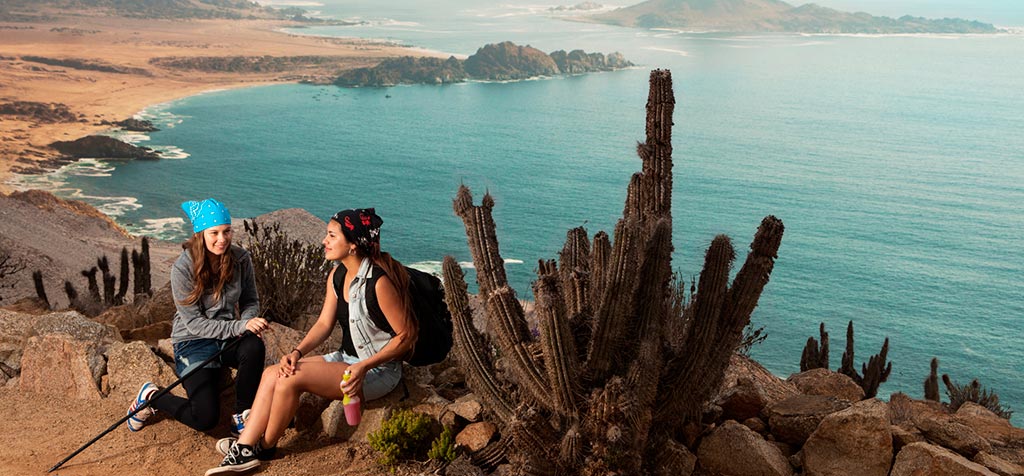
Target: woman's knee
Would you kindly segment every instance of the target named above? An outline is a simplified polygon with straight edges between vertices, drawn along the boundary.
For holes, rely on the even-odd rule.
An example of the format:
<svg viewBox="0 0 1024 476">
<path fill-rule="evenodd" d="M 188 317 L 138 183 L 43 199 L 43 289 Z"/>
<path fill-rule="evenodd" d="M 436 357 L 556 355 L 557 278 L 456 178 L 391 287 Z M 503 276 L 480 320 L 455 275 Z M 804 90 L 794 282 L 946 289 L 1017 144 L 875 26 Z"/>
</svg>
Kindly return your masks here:
<svg viewBox="0 0 1024 476">
<path fill-rule="evenodd" d="M 265 356 L 265 348 L 263 340 L 255 335 L 248 335 L 243 338 L 239 344 L 238 350 L 239 360 L 254 360 L 262 362 Z"/>
</svg>

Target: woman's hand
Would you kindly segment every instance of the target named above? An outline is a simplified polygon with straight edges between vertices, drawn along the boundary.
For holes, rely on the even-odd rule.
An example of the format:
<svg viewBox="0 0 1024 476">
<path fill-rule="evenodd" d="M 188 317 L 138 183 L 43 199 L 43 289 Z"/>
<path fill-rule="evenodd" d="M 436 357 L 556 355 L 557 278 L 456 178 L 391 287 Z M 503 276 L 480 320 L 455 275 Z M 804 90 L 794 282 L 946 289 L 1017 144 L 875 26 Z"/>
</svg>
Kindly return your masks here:
<svg viewBox="0 0 1024 476">
<path fill-rule="evenodd" d="M 350 377 L 347 382 L 343 381 L 341 382 L 340 387 L 343 392 L 351 397 L 360 395 L 365 375 L 368 369 L 365 368 L 362 363 L 358 363 L 348 366 L 350 373 Z"/>
<path fill-rule="evenodd" d="M 287 378 L 288 377 L 295 374 L 297 365 L 301 356 L 299 349 L 294 349 L 290 352 L 282 356 L 279 367 L 279 377 Z"/>
<path fill-rule="evenodd" d="M 259 317 L 255 317 L 246 321 L 245 325 L 245 329 L 249 331 L 258 336 L 262 337 L 262 333 L 269 330 L 269 322 L 263 318 Z"/>
</svg>

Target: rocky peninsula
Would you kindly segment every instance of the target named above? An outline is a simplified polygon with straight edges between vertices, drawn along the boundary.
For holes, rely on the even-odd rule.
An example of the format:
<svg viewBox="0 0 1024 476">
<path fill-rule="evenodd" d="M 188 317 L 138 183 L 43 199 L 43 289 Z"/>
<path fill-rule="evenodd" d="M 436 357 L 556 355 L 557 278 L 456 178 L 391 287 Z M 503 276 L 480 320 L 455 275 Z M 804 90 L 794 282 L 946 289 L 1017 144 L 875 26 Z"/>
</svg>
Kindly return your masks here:
<svg viewBox="0 0 1024 476">
<path fill-rule="evenodd" d="M 852 13 L 825 7 L 812 3 L 797 6 L 778 0 L 648 0 L 638 4 L 591 16 L 583 17 L 584 21 L 590 21 L 625 26 L 648 28 L 682 28 L 693 31 L 748 32 L 788 32 L 830 34 L 911 34 L 930 33 L 955 34 L 996 33 L 1001 31 L 990 24 L 957 18 L 931 19 L 909 16 L 894 18 L 859 12 Z"/>
<path fill-rule="evenodd" d="M 587 53 L 581 50 L 567 52 L 560 50 L 548 54 L 529 46 L 521 46 L 507 41 L 496 44 L 488 44 L 478 49 L 476 53 L 463 60 L 451 56 L 447 59 L 404 57 L 385 60 L 373 67 L 353 69 L 340 74 L 333 84 L 346 87 L 384 87 L 402 84 L 446 84 L 477 80 L 504 81 L 569 74 L 579 74 L 628 68 L 635 65 L 616 52 L 606 55 L 599 53 Z"/>
</svg>

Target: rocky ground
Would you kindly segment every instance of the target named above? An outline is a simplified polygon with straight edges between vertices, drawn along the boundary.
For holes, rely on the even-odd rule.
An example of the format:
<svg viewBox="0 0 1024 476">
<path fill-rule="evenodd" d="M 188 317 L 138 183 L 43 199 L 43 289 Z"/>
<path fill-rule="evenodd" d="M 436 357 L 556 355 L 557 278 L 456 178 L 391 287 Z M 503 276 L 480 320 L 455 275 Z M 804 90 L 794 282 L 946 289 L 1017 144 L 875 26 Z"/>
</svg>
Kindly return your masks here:
<svg viewBox="0 0 1024 476">
<path fill-rule="evenodd" d="M 706 408 L 703 425 L 690 427 L 679 439 L 686 447 L 676 449 L 692 475 L 848 475 L 852 476 L 967 475 L 1024 476 L 1024 431 L 979 405 L 968 403 L 954 411 L 940 402 L 917 401 L 897 393 L 888 401 L 864 397 L 864 390 L 846 375 L 819 368 L 781 379 L 752 360 L 738 355 L 733 356 L 723 385 Z M 169 332 L 173 309 L 163 272 L 179 248 L 170 243 L 154 243 L 154 295 L 111 308 L 91 318 L 74 311 L 52 311 L 31 298 L 5 301 L 6 309 L 0 309 L 0 443 L 4 449 L 0 474 L 40 474 L 124 415 L 127 405 L 142 382 L 149 380 L 165 386 L 176 379 L 170 363 Z M 404 382 L 391 395 L 366 405 L 363 423 L 355 429 L 344 425 L 339 403 L 305 397 L 294 427 L 282 441 L 280 457 L 263 466 L 261 474 L 388 474 L 366 439 L 395 408 L 413 408 L 456 430 L 461 458 L 447 466 L 427 461 L 402 463 L 393 474 L 515 474 L 515 468 L 501 457 L 502 421 L 488 421 L 489 415 L 469 389 L 457 364 L 447 362 L 428 368 L 407 367 Z M 1 197 L 0 240 L 20 245 L 12 248 L 16 256 L 55 269 L 78 269 L 100 253 L 136 242 L 86 205 L 37 194 L 30 197 Z M 199 474 L 219 462 L 213 443 L 228 433 L 225 424 L 205 435 L 172 421 L 158 419 L 136 434 L 119 427 L 67 464 L 56 474 Z M 324 222 L 301 210 L 283 210 L 257 218 L 263 223 L 280 222 L 285 230 L 306 241 L 318 240 Z M 265 338 L 270 365 L 302 338 L 302 332 L 276 324 Z M 319 352 L 337 348 L 338 333 Z M 231 401 L 230 384 L 221 399 Z"/>
</svg>

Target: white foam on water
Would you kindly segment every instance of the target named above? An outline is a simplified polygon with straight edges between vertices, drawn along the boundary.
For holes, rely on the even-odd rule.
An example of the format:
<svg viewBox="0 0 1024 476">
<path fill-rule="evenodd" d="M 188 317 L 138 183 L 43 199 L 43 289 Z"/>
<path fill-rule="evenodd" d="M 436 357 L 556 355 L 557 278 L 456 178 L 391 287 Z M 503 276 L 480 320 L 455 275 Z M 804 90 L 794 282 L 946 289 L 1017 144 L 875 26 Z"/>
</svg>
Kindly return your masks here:
<svg viewBox="0 0 1024 476">
<path fill-rule="evenodd" d="M 176 160 L 188 158 L 191 155 L 182 149 L 176 146 L 168 146 L 152 145 L 154 146 L 149 146 L 155 150 L 159 151 L 162 159 L 171 159 Z"/>
<path fill-rule="evenodd" d="M 159 239 L 172 239 L 181 236 L 184 229 L 185 220 L 180 217 L 173 217 L 169 218 L 144 219 L 142 225 L 130 225 L 125 227 L 133 234 L 140 236 L 147 236 Z"/>
<path fill-rule="evenodd" d="M 671 53 L 680 56 L 685 57 L 689 57 L 690 53 L 684 50 L 660 47 L 648 46 L 647 47 L 643 47 L 643 49 L 654 51 L 657 51 Z"/>
</svg>

